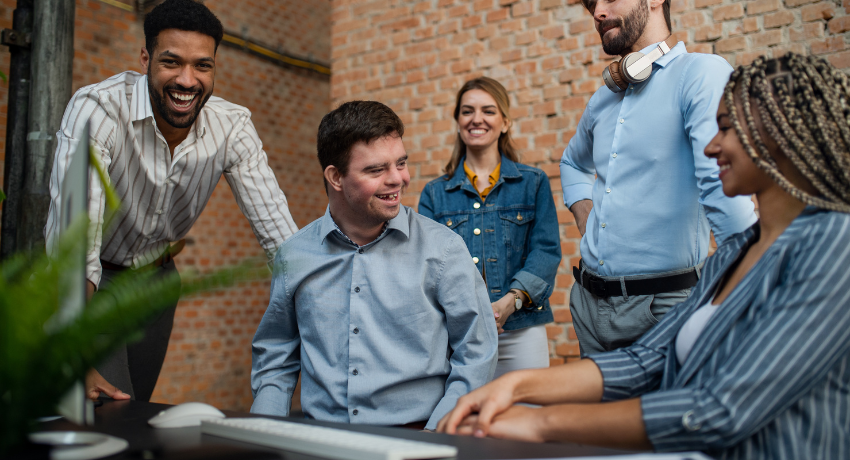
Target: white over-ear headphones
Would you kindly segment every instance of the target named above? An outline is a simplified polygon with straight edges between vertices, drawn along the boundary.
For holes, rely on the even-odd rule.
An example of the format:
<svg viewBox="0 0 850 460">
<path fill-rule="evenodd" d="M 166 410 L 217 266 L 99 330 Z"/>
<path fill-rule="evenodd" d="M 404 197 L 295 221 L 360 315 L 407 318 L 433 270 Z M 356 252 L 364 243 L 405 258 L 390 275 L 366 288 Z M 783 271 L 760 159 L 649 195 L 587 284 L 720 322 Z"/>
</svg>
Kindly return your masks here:
<svg viewBox="0 0 850 460">
<path fill-rule="evenodd" d="M 651 76 L 653 63 L 665 54 L 669 53 L 671 48 L 677 43 L 671 35 L 666 41 L 659 43 L 657 48 L 646 54 L 639 52 L 634 52 L 627 55 L 619 61 L 616 61 L 609 65 L 603 72 L 603 79 L 607 87 L 612 91 L 616 93 L 626 90 L 630 84 L 639 83 L 645 81 Z"/>
</svg>

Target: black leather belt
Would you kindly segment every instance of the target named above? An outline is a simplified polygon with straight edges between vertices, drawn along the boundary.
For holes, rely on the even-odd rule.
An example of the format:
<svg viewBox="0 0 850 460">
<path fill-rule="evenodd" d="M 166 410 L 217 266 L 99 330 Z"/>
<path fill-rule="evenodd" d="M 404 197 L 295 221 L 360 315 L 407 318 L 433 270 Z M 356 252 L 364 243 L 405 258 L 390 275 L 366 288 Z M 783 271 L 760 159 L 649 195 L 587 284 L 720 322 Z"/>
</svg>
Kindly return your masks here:
<svg viewBox="0 0 850 460">
<path fill-rule="evenodd" d="M 690 271 L 681 274 L 636 280 L 625 280 L 624 284 L 628 295 L 652 295 L 690 288 L 696 285 L 699 278 L 695 268 Z M 602 298 L 623 296 L 621 280 L 606 280 L 586 272 L 581 277 L 581 270 L 577 267 L 573 267 L 573 273 L 575 281 L 596 297 Z"/>
</svg>

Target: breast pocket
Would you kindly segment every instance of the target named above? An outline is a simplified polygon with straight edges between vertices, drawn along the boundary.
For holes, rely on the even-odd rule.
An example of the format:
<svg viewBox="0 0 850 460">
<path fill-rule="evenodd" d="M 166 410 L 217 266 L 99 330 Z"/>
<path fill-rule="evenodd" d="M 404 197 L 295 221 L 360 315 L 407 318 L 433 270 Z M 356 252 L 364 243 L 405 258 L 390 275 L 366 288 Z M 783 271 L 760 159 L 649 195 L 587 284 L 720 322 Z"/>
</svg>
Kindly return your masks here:
<svg viewBox="0 0 850 460">
<path fill-rule="evenodd" d="M 524 252 L 528 236 L 530 225 L 534 220 L 535 216 L 534 211 L 528 210 L 520 209 L 516 210 L 500 211 L 500 218 L 503 226 L 505 241 L 505 245 L 513 251 L 518 252 Z"/>
<path fill-rule="evenodd" d="M 445 216 L 439 219 L 438 221 L 462 237 L 466 237 L 465 236 L 464 232 L 468 226 L 469 215 L 455 215 L 451 216 Z"/>
</svg>

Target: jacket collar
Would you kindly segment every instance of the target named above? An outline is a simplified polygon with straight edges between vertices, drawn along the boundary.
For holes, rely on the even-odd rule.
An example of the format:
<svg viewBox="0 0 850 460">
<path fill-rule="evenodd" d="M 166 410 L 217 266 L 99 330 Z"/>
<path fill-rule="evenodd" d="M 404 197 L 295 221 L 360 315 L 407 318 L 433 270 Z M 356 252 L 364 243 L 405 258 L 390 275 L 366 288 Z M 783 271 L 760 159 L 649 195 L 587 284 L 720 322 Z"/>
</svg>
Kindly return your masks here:
<svg viewBox="0 0 850 460">
<path fill-rule="evenodd" d="M 467 179 L 464 169 L 465 156 L 458 165 L 452 177 L 445 183 L 445 190 L 448 191 L 461 187 L 477 195 L 477 191 L 472 186 Z M 517 179 L 521 178 L 521 174 L 518 169 L 516 163 L 508 159 L 503 154 L 501 157 L 500 176 L 493 188 L 495 189 L 498 184 L 502 183 L 506 179 Z"/>
</svg>

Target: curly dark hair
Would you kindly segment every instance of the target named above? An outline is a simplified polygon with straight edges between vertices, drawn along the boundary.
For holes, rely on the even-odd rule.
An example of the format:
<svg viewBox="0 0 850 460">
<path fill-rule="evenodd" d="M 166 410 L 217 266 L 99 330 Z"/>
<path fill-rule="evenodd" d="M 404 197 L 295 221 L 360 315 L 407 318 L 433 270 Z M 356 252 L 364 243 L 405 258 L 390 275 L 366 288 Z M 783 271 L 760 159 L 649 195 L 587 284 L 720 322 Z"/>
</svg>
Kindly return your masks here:
<svg viewBox="0 0 850 460">
<path fill-rule="evenodd" d="M 317 138 L 317 148 L 318 158 L 323 171 L 330 165 L 335 166 L 344 176 L 347 172 L 352 147 L 359 142 L 369 143 L 375 140 L 388 136 L 395 136 L 402 137 L 404 133 L 404 124 L 394 111 L 387 106 L 377 101 L 351 101 L 343 104 L 323 117 L 319 126 Z M 325 186 L 327 192 L 327 180 Z"/>
<path fill-rule="evenodd" d="M 192 0 L 166 0 L 151 11 L 145 16 L 144 23 L 145 45 L 148 52 L 152 54 L 157 44 L 157 38 L 161 31 L 169 29 L 197 32 L 210 36 L 215 40 L 216 51 L 223 37 L 223 26 L 217 17 L 204 5 L 198 1 Z"/>
</svg>

